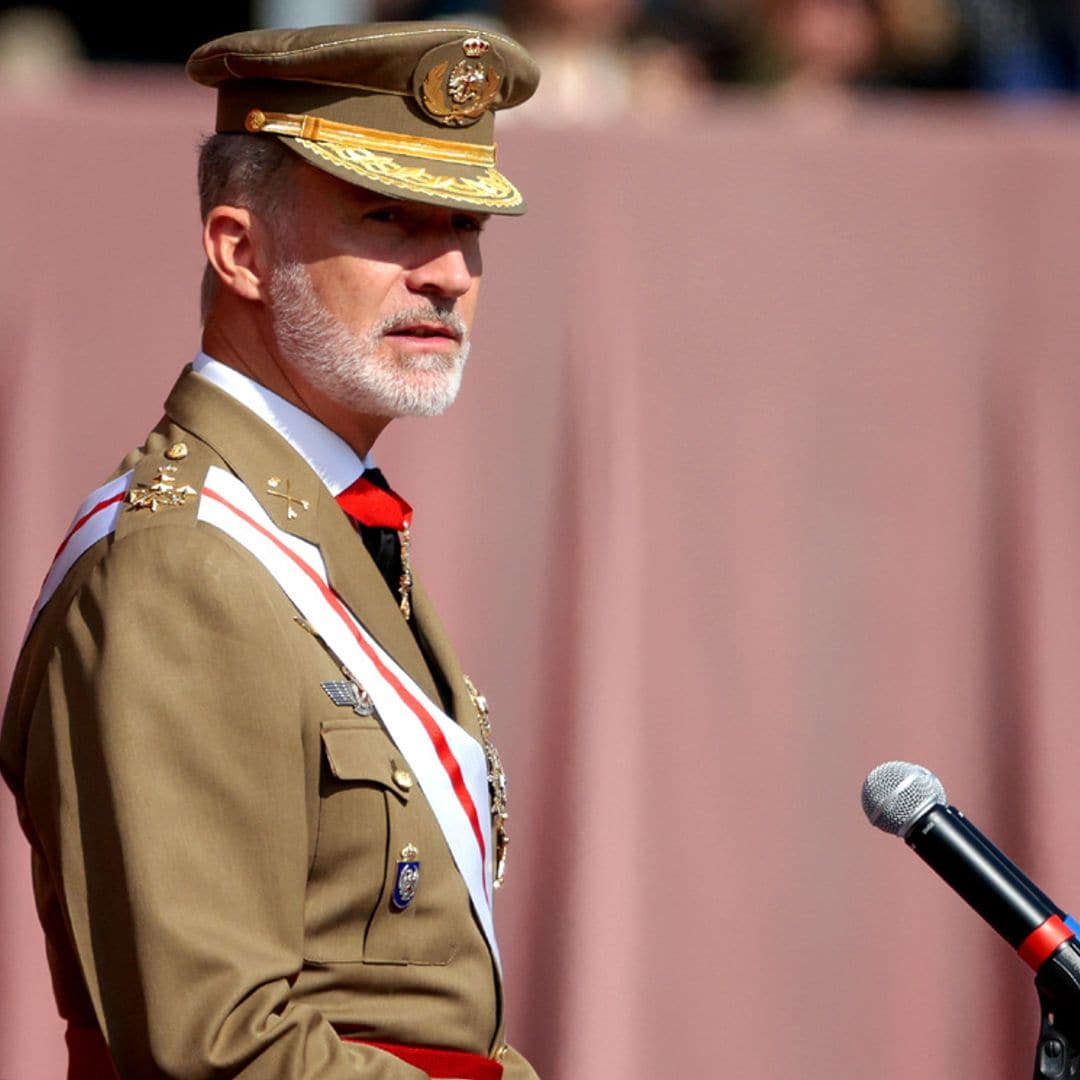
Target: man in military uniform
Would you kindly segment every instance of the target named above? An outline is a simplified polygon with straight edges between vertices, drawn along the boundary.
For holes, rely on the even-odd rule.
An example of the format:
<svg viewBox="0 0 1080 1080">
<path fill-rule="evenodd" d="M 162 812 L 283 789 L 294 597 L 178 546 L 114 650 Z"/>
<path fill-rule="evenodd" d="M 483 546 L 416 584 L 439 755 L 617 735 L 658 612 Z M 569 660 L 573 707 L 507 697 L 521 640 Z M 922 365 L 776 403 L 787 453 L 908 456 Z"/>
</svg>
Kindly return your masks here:
<svg viewBox="0 0 1080 1080">
<path fill-rule="evenodd" d="M 189 75 L 218 91 L 217 133 L 204 146 L 199 171 L 207 265 L 202 351 L 173 388 L 160 424 L 80 510 L 42 589 L 5 713 L 0 759 L 32 846 L 35 888 L 60 1012 L 67 1021 L 73 1077 L 424 1078 L 528 1078 L 535 1073 L 504 1040 L 501 972 L 490 905 L 505 853 L 505 789 L 483 699 L 463 674 L 410 563 L 410 507 L 388 487 L 369 457 L 374 439 L 395 415 L 440 413 L 454 398 L 465 360 L 480 276 L 480 232 L 489 214 L 520 214 L 522 196 L 494 167 L 493 112 L 527 99 L 539 78 L 530 56 L 504 35 L 431 23 L 242 33 L 207 44 L 190 58 Z"/>
</svg>

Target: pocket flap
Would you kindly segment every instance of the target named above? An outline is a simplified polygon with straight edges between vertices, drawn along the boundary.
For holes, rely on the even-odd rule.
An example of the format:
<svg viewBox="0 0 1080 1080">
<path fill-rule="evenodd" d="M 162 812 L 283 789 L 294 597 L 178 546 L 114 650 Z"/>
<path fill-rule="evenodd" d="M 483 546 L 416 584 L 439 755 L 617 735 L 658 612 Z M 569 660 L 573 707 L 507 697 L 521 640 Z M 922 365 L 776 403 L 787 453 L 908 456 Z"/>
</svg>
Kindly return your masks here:
<svg viewBox="0 0 1080 1080">
<path fill-rule="evenodd" d="M 363 727 L 335 727 L 322 728 L 321 736 L 328 764 L 334 776 L 343 781 L 367 781 L 393 791 L 402 801 L 406 801 L 412 785 L 411 776 L 402 766 L 401 756 L 381 728 Z M 406 786 L 401 783 L 403 776 L 410 777 Z"/>
</svg>

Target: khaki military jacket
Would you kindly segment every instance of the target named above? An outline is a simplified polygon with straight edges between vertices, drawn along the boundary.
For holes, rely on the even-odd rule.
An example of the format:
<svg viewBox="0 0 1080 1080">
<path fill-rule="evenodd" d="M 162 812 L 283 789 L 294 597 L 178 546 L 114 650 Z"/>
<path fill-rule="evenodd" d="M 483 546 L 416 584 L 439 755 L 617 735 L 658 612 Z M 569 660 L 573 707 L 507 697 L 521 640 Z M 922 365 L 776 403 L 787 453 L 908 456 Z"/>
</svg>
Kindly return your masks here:
<svg viewBox="0 0 1080 1080">
<path fill-rule="evenodd" d="M 32 845 L 35 889 L 60 1011 L 74 1026 L 102 1030 L 121 1077 L 420 1080 L 425 1074 L 383 1051 L 342 1041 L 343 1034 L 367 1041 L 448 1048 L 502 1058 L 506 1080 L 535 1077 L 527 1062 L 502 1042 L 502 989 L 497 968 L 432 810 L 379 720 L 333 703 L 320 683 L 344 678 L 341 669 L 261 564 L 227 534 L 196 520 L 197 493 L 156 511 L 125 505 L 112 536 L 97 542 L 79 559 L 38 618 L 17 667 L 0 740 L 0 761 Z M 415 637 L 345 514 L 309 466 L 280 435 L 214 385 L 187 370 L 168 399 L 165 419 L 120 470 L 135 469 L 131 487 L 154 484 L 165 464 L 175 465 L 173 485 L 199 490 L 213 464 L 239 476 L 281 529 L 320 546 L 330 584 L 386 651 L 473 736 L 480 739 L 476 709 L 442 629 L 421 586 L 414 588 Z M 402 910 L 391 901 L 397 863 L 407 845 L 415 846 L 422 869 L 415 899 Z M 308 508 L 271 494 L 270 477 L 308 503 Z M 188 449 L 181 459 L 164 455 L 179 442 Z"/>
</svg>

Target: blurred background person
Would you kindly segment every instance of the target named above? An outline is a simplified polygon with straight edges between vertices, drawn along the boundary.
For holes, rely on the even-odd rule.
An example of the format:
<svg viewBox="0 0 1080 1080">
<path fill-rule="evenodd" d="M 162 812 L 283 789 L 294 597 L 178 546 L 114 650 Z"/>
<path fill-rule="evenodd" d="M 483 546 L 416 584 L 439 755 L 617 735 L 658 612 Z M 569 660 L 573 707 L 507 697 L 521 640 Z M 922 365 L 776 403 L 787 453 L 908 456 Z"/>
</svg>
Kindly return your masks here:
<svg viewBox="0 0 1080 1080">
<path fill-rule="evenodd" d="M 775 87 L 782 99 L 790 103 L 837 107 L 850 103 L 854 95 L 867 90 L 960 88 L 966 82 L 965 25 L 952 0 L 761 0 L 757 7 L 758 39 L 750 67 L 756 81 Z"/>
<path fill-rule="evenodd" d="M 1029 0 L 1019 3 L 1014 0 L 955 0 L 972 40 L 973 59 L 971 81 L 974 89 L 1013 95 L 1051 94 L 1077 91 L 1080 50 L 1080 5 L 1068 0 Z"/>
<path fill-rule="evenodd" d="M 809 102 L 832 105 L 846 100 L 850 91 L 878 68 L 885 47 L 884 26 L 876 0 L 764 0 L 763 23 L 767 34 L 766 57 L 775 67 L 775 81 L 779 93 L 784 99 L 798 103 Z"/>
<path fill-rule="evenodd" d="M 69 76 L 78 70 L 83 51 L 79 37 L 70 20 L 60 12 L 47 8 L 25 6 L 0 10 L 0 83 L 5 89 L 32 95 L 49 92 L 51 88 L 59 89 L 65 85 Z"/>
<path fill-rule="evenodd" d="M 740 12 L 740 4 L 729 5 L 726 16 L 705 6 L 679 2 L 656 4 L 635 0 L 505 0 L 498 14 L 546 65 L 539 96 L 526 115 L 537 123 L 602 123 L 626 116 L 638 118 L 663 117 L 708 100 L 718 80 L 734 77 L 738 65 L 737 40 L 730 28 Z"/>
</svg>

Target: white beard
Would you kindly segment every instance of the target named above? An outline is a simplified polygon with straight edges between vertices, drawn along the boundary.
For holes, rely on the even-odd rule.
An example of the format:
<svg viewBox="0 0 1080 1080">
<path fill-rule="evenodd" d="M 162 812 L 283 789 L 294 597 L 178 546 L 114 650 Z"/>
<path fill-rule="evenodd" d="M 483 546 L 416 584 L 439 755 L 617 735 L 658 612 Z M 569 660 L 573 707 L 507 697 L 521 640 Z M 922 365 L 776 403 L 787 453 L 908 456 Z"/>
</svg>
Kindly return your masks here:
<svg viewBox="0 0 1080 1080">
<path fill-rule="evenodd" d="M 458 313 L 443 311 L 429 300 L 382 320 L 365 333 L 354 333 L 327 309 L 316 294 L 305 264 L 287 261 L 272 270 L 269 286 L 273 328 L 281 355 L 302 370 L 306 379 L 327 397 L 361 414 L 385 417 L 440 415 L 452 404 L 458 392 L 469 351 L 467 328 Z M 435 322 L 443 324 L 459 335 L 460 344 L 454 352 L 419 353 L 396 359 L 382 338 L 387 332 L 418 322 Z"/>
</svg>

